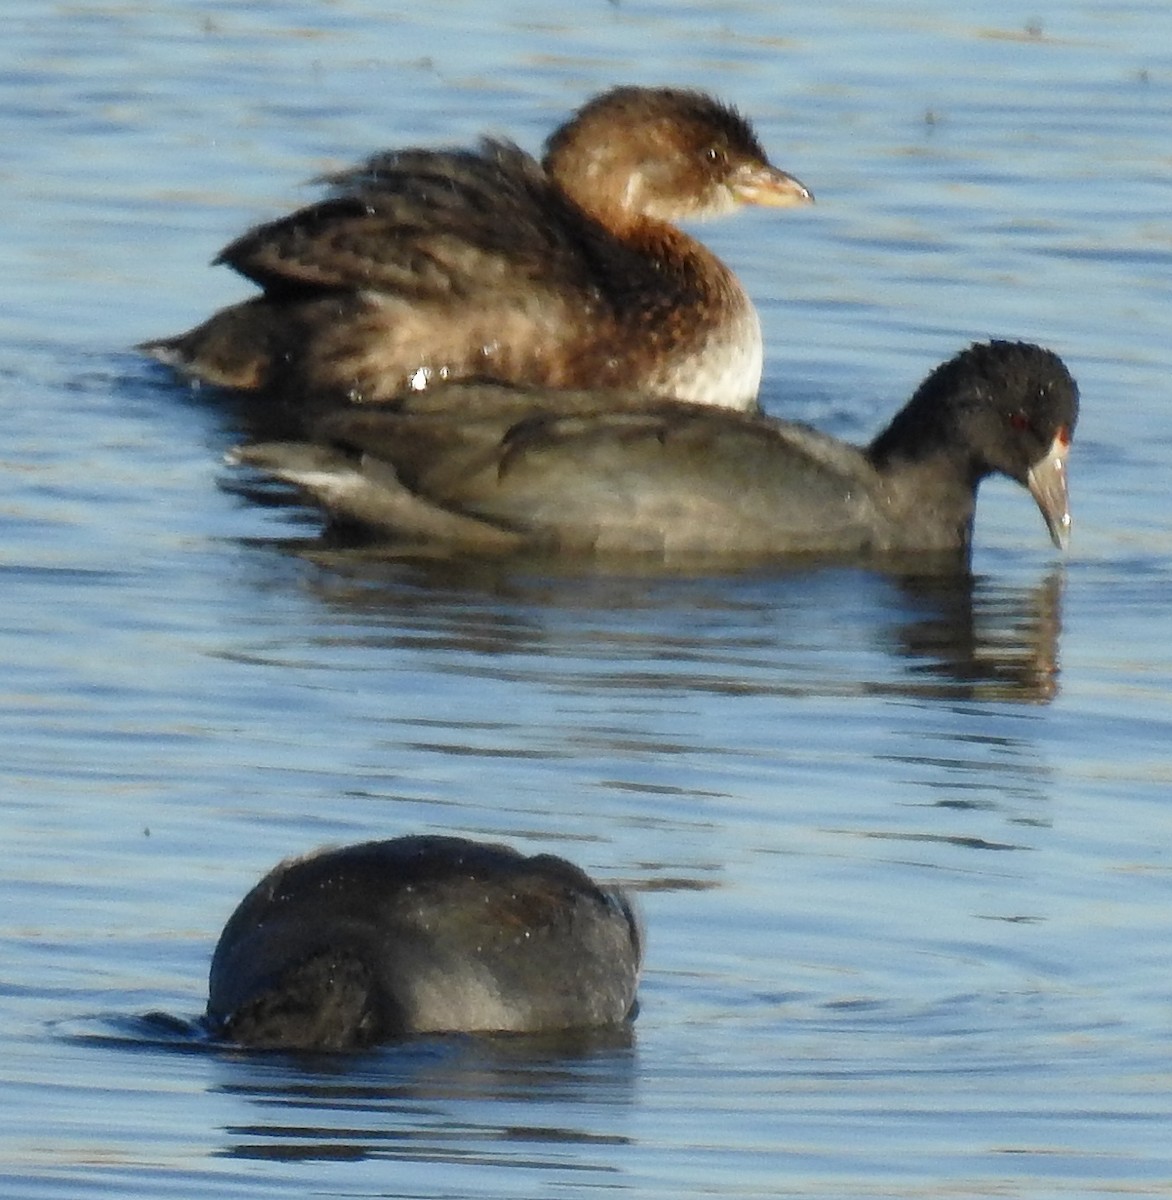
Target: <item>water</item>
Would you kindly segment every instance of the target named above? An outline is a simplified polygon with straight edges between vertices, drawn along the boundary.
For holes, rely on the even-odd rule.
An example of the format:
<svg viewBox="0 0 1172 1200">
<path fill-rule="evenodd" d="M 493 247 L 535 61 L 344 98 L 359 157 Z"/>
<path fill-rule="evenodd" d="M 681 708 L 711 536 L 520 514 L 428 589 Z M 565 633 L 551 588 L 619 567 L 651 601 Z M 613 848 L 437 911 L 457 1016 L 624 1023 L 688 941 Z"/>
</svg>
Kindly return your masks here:
<svg viewBox="0 0 1172 1200">
<path fill-rule="evenodd" d="M 1168 942 L 1170 938 L 1168 401 L 1172 228 L 1167 215 L 1172 13 L 1163 3 L 939 3 L 440 4 L 419 12 L 364 0 L 319 4 L 32 4 L 7 6 L 2 97 L 0 643 L 4 672 L 0 1013 L 0 1190 L 12 1197 L 396 1197 L 1099 1196 L 1171 1191 Z M 128 351 L 136 340 L 180 329 L 249 289 L 206 261 L 237 231 L 308 197 L 302 180 L 383 146 L 509 134 L 531 148 L 583 97 L 621 79 L 706 86 L 750 112 L 774 158 L 818 193 L 809 213 L 747 213 L 702 231 L 759 301 L 767 344 L 765 405 L 852 439 L 870 435 L 933 364 L 978 336 L 1026 336 L 1062 352 L 1082 385 L 1085 406 L 1072 461 L 1075 526 L 1071 553 L 1056 559 L 1028 496 L 1004 482 L 983 489 L 972 581 L 935 581 L 833 568 L 682 579 L 363 561 L 315 553 L 316 515 L 246 491 L 220 457 L 237 435 L 230 420 Z M 632 1037 L 572 1047 L 444 1038 L 332 1061 L 238 1054 L 203 1045 L 182 1027 L 200 1014 L 214 937 L 239 897 L 274 861 L 317 845 L 424 831 L 457 832 L 560 853 L 640 891 L 650 935 L 641 1013 Z"/>
</svg>

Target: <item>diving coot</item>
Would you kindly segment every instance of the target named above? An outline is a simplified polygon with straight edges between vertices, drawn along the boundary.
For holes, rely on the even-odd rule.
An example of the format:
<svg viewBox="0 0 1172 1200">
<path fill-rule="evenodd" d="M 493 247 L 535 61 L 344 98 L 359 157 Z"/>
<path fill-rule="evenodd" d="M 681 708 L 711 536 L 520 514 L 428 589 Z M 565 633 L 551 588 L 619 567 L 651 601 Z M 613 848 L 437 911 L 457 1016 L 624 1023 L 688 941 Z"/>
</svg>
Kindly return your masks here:
<svg viewBox="0 0 1172 1200">
<path fill-rule="evenodd" d="M 527 857 L 507 847 L 442 836 L 416 836 L 325 850 L 280 864 L 254 887 L 228 920 L 212 959 L 207 1016 L 210 1029 L 226 1039 L 249 1047 L 324 1050 L 358 1047 L 413 1033 L 461 1031 L 542 1033 L 619 1024 L 633 1016 L 641 953 L 641 931 L 631 903 L 621 890 L 602 888 L 571 863 L 551 855 Z"/>
</svg>

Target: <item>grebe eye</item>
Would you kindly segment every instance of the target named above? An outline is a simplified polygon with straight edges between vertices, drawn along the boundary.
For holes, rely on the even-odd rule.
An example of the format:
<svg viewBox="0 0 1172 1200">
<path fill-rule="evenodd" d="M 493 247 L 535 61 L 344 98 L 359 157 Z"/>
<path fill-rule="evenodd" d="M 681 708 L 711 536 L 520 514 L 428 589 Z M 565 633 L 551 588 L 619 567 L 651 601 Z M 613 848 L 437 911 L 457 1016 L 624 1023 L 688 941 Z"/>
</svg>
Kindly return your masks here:
<svg viewBox="0 0 1172 1200">
<path fill-rule="evenodd" d="M 1029 418 L 1021 411 L 1010 414 L 1009 419 L 1009 424 L 1015 431 L 1022 432 L 1026 432 L 1031 428 Z"/>
<path fill-rule="evenodd" d="M 722 161 L 723 157 L 723 152 L 717 147 L 713 146 L 707 148 L 705 152 L 705 156 L 708 161 L 712 163 L 716 163 Z"/>
</svg>

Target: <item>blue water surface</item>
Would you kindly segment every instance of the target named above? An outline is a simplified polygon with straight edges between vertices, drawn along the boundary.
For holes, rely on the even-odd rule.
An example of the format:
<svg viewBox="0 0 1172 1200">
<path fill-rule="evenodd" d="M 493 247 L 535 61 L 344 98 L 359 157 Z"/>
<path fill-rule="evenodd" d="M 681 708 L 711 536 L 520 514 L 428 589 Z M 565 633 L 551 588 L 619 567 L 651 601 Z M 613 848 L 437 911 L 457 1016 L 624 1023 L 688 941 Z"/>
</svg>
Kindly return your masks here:
<svg viewBox="0 0 1172 1200">
<path fill-rule="evenodd" d="M 1162 0 L 635 3 L 229 3 L 8 2 L 0 58 L 0 401 L 0 705 L 0 1084 L 0 1191 L 11 1197 L 716 1197 L 1118 1196 L 1172 1193 L 1170 599 L 1172 11 Z M 983 488 L 972 579 L 772 568 L 693 578 L 364 559 L 321 551 L 316 513 L 246 487 L 221 457 L 239 435 L 231 416 L 133 353 L 134 342 L 183 329 L 250 288 L 210 259 L 238 231 L 312 197 L 305 180 L 386 146 L 467 142 L 488 131 L 533 148 L 582 99 L 620 80 L 703 86 L 751 115 L 770 154 L 818 194 L 812 210 L 748 212 L 698 231 L 739 273 L 763 314 L 766 408 L 860 441 L 878 429 L 931 366 L 977 337 L 1044 341 L 1066 358 L 1084 393 L 1071 467 L 1075 527 L 1070 553 L 1057 557 L 1028 495 L 1003 480 Z M 238 899 L 275 861 L 318 845 L 425 831 L 463 833 L 564 855 L 639 892 L 649 930 L 642 1010 L 632 1036 L 566 1047 L 441 1038 L 337 1059 L 249 1055 L 209 1046 L 195 1035 L 214 938 Z"/>
</svg>

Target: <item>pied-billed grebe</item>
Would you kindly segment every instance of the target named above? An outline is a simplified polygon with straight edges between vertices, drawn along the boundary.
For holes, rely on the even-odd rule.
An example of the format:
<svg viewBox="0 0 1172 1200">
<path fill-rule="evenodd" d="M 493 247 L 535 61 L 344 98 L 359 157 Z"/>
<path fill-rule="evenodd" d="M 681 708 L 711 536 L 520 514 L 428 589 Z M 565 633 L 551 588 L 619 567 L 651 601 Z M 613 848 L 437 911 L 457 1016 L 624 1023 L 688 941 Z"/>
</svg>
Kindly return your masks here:
<svg viewBox="0 0 1172 1200">
<path fill-rule="evenodd" d="M 545 1033 L 617 1025 L 633 1017 L 641 956 L 642 931 L 630 900 L 621 890 L 600 887 L 572 863 L 551 855 L 527 857 L 507 847 L 442 836 L 416 836 L 325 850 L 280 864 L 254 887 L 229 918 L 211 963 L 207 1022 L 217 1036 L 250 1047 L 319 1050 L 359 1047 L 415 1033 L 462 1032 Z"/>
<path fill-rule="evenodd" d="M 243 234 L 216 258 L 262 287 L 261 296 L 222 310 L 187 334 L 142 344 L 142 349 L 199 380 L 247 392 L 264 392 L 292 405 L 387 401 L 442 380 L 481 380 L 548 388 L 625 386 L 689 401 L 747 408 L 755 403 L 762 366 L 761 334 L 755 309 L 731 270 L 672 221 L 724 213 L 742 204 L 788 206 L 809 203 L 812 195 L 796 179 L 770 165 L 749 123 L 738 112 L 697 91 L 627 86 L 593 98 L 549 138 L 541 163 L 509 142 L 487 139 L 471 150 L 414 149 L 385 153 L 331 178 L 331 197 Z"/>
<path fill-rule="evenodd" d="M 411 401 L 402 412 L 356 410 L 333 412 L 316 424 L 313 442 L 262 444 L 238 449 L 233 457 L 302 486 L 331 513 L 404 538 L 471 552 L 550 551 L 566 553 L 639 554 L 679 560 L 692 556 L 762 556 L 809 553 L 862 554 L 969 550 L 977 488 L 983 478 L 998 471 L 1030 488 L 1057 546 L 1064 546 L 1070 523 L 1065 462 L 1078 411 L 1078 387 L 1058 356 L 1032 344 L 998 341 L 973 345 L 931 372 L 893 422 L 866 447 L 853 447 L 805 426 L 761 416 L 632 396 L 579 393 L 533 397 L 515 390 L 459 386 Z"/>
</svg>

